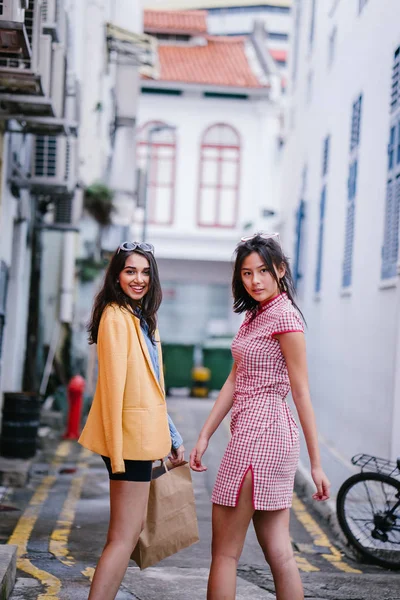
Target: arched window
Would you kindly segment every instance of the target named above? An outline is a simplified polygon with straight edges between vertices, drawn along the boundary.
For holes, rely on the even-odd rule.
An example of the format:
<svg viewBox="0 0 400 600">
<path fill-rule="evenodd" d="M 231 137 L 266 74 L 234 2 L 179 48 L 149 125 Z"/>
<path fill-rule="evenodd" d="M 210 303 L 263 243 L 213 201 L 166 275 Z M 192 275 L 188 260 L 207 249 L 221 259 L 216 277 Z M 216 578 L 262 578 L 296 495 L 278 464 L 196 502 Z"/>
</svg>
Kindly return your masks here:
<svg viewBox="0 0 400 600">
<path fill-rule="evenodd" d="M 153 121 L 145 124 L 138 130 L 137 139 L 137 164 L 147 173 L 148 181 L 147 186 L 148 218 L 149 224 L 168 225 L 172 224 L 174 217 L 174 208 L 176 161 L 176 137 L 175 130 L 161 121 Z"/>
<path fill-rule="evenodd" d="M 220 227 L 231 228 L 236 227 L 238 207 L 240 175 L 240 137 L 238 132 L 232 127 L 226 124 L 215 124 L 204 132 L 201 143 L 199 195 L 197 217 L 198 225 L 206 227 Z"/>
</svg>

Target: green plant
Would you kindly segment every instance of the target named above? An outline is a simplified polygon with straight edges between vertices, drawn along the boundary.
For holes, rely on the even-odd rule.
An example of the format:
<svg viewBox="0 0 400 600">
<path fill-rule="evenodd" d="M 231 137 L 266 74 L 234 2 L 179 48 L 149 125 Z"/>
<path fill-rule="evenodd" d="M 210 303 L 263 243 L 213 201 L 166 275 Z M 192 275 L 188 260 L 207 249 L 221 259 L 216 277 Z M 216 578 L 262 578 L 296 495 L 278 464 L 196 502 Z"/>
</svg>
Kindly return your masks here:
<svg viewBox="0 0 400 600">
<path fill-rule="evenodd" d="M 76 264 L 78 268 L 77 274 L 82 283 L 94 281 L 97 277 L 99 273 L 103 270 L 108 263 L 108 261 L 104 259 L 100 260 L 96 260 L 91 257 L 83 258 L 77 259 Z"/>
<path fill-rule="evenodd" d="M 84 207 L 89 214 L 102 226 L 106 226 L 111 224 L 111 215 L 115 209 L 113 202 L 114 193 L 108 186 L 100 182 L 96 182 L 86 188 L 84 194 Z"/>
</svg>

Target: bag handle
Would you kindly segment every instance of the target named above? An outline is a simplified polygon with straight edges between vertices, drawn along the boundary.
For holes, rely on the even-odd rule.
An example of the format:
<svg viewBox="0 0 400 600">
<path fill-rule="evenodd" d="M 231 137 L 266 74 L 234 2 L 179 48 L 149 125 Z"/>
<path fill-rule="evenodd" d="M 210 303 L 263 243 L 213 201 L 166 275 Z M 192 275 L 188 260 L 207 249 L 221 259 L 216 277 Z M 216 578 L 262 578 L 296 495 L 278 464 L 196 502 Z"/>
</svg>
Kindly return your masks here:
<svg viewBox="0 0 400 600">
<path fill-rule="evenodd" d="M 159 459 L 160 461 L 160 466 L 163 466 L 167 474 L 169 471 L 169 470 L 167 466 L 166 462 L 164 458 Z"/>
</svg>

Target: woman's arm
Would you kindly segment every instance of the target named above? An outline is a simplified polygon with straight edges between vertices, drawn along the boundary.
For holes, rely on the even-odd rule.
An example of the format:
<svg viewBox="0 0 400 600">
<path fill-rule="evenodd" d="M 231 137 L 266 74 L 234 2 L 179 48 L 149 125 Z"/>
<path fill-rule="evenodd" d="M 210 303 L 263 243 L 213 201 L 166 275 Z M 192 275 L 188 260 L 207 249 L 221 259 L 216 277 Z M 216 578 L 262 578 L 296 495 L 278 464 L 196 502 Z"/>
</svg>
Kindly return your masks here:
<svg viewBox="0 0 400 600">
<path fill-rule="evenodd" d="M 318 437 L 315 416 L 311 401 L 308 379 L 307 369 L 306 348 L 304 334 L 300 332 L 293 332 L 274 336 L 279 340 L 281 349 L 287 365 L 293 399 L 298 413 L 299 418 L 304 434 L 310 460 L 312 476 L 317 488 L 317 492 L 313 497 L 319 500 L 325 500 L 329 498 L 329 490 L 330 484 L 322 469 L 318 441 Z"/>
<path fill-rule="evenodd" d="M 183 440 L 181 436 L 173 422 L 170 416 L 168 414 L 168 420 L 171 439 L 171 452 L 170 459 L 172 463 L 176 466 L 184 462 L 184 455 L 185 449 L 183 444 Z"/>
<path fill-rule="evenodd" d="M 207 470 L 207 467 L 201 463 L 201 459 L 208 446 L 209 441 L 211 437 L 230 410 L 233 403 L 233 396 L 235 387 L 236 375 L 236 364 L 234 363 L 231 371 L 224 385 L 221 390 L 215 403 L 199 435 L 197 443 L 190 456 L 190 465 L 193 470 L 201 472 Z"/>
</svg>

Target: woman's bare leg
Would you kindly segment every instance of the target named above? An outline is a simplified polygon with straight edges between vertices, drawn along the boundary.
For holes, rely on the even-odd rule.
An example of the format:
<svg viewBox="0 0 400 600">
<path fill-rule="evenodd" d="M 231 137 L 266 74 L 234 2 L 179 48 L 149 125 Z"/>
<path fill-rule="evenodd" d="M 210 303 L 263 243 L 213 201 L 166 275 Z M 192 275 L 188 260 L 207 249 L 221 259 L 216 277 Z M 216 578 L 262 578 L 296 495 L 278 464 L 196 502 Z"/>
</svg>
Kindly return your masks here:
<svg viewBox="0 0 400 600">
<path fill-rule="evenodd" d="M 277 597 L 277 600 L 304 600 L 304 595 L 303 588 L 298 568 L 295 561 L 289 533 L 289 523 L 290 513 L 289 509 L 273 511 L 256 511 L 253 517 L 253 521 L 258 540 L 266 559 L 270 566 L 274 580 Z"/>
<path fill-rule="evenodd" d="M 114 600 L 126 571 L 131 554 L 142 530 L 146 515 L 150 482 L 137 482 L 110 480 L 110 521 L 106 544 L 95 571 L 88 600 Z"/>
<path fill-rule="evenodd" d="M 208 584 L 207 600 L 235 600 L 236 592 L 236 574 L 237 566 L 243 547 L 248 527 L 254 511 L 252 500 L 252 472 L 248 471 L 244 479 L 237 507 L 229 507 L 213 504 L 212 519 L 212 560 Z"/>
</svg>

